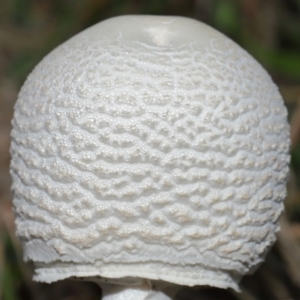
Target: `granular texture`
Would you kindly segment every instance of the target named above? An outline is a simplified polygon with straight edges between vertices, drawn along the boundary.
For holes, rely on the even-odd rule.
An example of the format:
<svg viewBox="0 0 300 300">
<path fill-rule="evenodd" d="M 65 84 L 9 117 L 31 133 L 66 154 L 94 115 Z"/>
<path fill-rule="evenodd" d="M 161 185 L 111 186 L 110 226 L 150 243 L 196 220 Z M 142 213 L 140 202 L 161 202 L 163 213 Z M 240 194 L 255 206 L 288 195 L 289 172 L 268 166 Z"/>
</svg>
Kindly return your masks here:
<svg viewBox="0 0 300 300">
<path fill-rule="evenodd" d="M 236 284 L 242 275 L 251 272 L 264 258 L 266 252 L 274 242 L 285 195 L 289 160 L 289 129 L 286 110 L 279 92 L 269 76 L 253 58 L 229 39 L 203 24 L 185 18 L 172 18 L 184 29 L 192 26 L 193 30 L 183 43 L 173 41 L 171 25 L 157 34 L 156 25 L 145 29 L 132 21 L 136 34 L 130 39 L 122 31 L 122 22 L 114 38 L 107 37 L 101 26 L 117 19 L 112 19 L 95 26 L 66 42 L 44 58 L 29 76 L 21 91 L 15 108 L 11 148 L 12 160 L 11 164 L 17 232 L 23 243 L 25 259 L 36 262 L 36 280 L 49 282 L 72 276 L 137 277 L 163 280 L 186 285 L 208 285 L 237 288 Z M 166 17 L 148 17 L 149 24 L 154 20 L 170 20 Z M 121 17 L 126 24 L 130 23 L 127 17 Z M 138 39 L 145 34 L 148 40 Z"/>
</svg>

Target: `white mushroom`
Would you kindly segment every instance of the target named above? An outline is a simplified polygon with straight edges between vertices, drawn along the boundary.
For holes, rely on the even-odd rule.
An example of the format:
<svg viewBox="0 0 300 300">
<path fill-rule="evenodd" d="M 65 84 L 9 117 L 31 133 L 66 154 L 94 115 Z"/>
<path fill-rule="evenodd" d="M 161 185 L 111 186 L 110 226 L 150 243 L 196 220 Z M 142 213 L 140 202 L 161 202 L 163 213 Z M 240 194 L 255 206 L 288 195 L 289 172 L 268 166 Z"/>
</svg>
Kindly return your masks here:
<svg viewBox="0 0 300 300">
<path fill-rule="evenodd" d="M 104 21 L 75 36 L 54 50 L 42 60 L 28 77 L 19 95 L 14 114 L 11 149 L 12 159 L 11 163 L 17 231 L 23 245 L 25 259 L 35 262 L 35 281 L 51 282 L 72 277 L 80 277 L 100 282 L 106 300 L 127 299 L 168 299 L 175 290 L 167 285 L 208 286 L 238 289 L 238 282 L 243 275 L 252 272 L 263 260 L 274 241 L 285 195 L 289 160 L 289 127 L 287 121 L 287 112 L 277 88 L 265 70 L 246 52 L 228 38 L 206 25 L 194 20 L 180 17 L 146 16 L 123 16 Z"/>
</svg>

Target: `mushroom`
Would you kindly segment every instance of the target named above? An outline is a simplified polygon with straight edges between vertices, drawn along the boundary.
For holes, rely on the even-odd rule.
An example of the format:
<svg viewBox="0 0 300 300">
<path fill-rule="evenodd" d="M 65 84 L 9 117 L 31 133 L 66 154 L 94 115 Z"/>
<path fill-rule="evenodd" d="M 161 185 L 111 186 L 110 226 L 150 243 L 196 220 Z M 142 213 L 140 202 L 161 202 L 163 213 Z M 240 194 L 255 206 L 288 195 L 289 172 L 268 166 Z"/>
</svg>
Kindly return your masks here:
<svg viewBox="0 0 300 300">
<path fill-rule="evenodd" d="M 287 122 L 287 112 L 277 88 L 267 73 L 249 54 L 228 38 L 205 24 L 188 18 L 164 16 L 121 16 L 104 21 L 80 33 L 55 49 L 42 60 L 28 77 L 19 94 L 14 113 L 11 149 L 11 170 L 17 233 L 23 245 L 24 259 L 33 261 L 35 265 L 34 280 L 48 283 L 67 278 L 82 278 L 100 283 L 106 300 L 127 299 L 170 299 L 178 286 L 211 286 L 238 290 L 238 282 L 243 275 L 253 272 L 262 261 L 275 240 L 275 234 L 279 229 L 278 219 L 283 209 L 289 161 L 289 126 Z"/>
</svg>

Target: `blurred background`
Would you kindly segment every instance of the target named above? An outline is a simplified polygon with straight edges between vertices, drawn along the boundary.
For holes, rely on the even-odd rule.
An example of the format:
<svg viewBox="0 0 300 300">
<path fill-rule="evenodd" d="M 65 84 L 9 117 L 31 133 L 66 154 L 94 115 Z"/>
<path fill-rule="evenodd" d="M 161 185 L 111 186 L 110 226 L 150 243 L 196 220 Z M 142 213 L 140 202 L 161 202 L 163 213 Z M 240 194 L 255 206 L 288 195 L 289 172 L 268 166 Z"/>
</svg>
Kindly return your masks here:
<svg viewBox="0 0 300 300">
<path fill-rule="evenodd" d="M 58 45 L 80 31 L 100 21 L 113 16 L 128 14 L 179 15 L 198 19 L 221 31 L 239 44 L 254 56 L 268 71 L 279 87 L 289 111 L 289 120 L 291 124 L 292 148 L 291 170 L 286 203 L 286 211 L 281 220 L 281 231 L 278 235 L 278 240 L 264 263 L 255 274 L 244 278 L 241 284 L 242 293 L 238 293 L 216 289 L 183 289 L 176 299 L 188 300 L 197 299 L 213 299 L 274 300 L 300 299 L 300 0 L 117 0 L 0 0 L 0 300 L 77 300 L 100 299 L 101 291 L 97 286 L 91 283 L 64 281 L 48 285 L 31 282 L 32 266 L 23 263 L 20 245 L 14 235 L 14 224 L 11 203 L 9 164 L 10 123 L 13 113 L 13 108 L 19 90 L 26 77 L 41 58 Z"/>
</svg>

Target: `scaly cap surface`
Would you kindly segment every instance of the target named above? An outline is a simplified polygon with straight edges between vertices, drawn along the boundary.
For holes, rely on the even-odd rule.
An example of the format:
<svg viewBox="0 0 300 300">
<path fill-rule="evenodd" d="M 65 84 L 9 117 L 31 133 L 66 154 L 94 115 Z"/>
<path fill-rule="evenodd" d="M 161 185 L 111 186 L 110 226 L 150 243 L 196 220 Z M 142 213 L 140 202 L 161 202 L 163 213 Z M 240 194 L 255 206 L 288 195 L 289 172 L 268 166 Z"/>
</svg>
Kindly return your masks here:
<svg viewBox="0 0 300 300">
<path fill-rule="evenodd" d="M 20 93 L 15 108 L 11 148 L 12 160 L 11 164 L 17 232 L 23 244 L 25 258 L 36 263 L 36 280 L 50 282 L 72 276 L 97 276 L 159 279 L 184 285 L 207 285 L 236 288 L 241 275 L 251 272 L 264 258 L 266 252 L 274 242 L 285 195 L 289 160 L 289 127 L 287 123 L 287 112 L 277 88 L 269 76 L 253 58 L 233 42 L 213 29 L 199 22 L 182 17 L 123 16 L 102 22 L 77 35 L 57 48 L 42 60 L 29 76 Z"/>
</svg>

